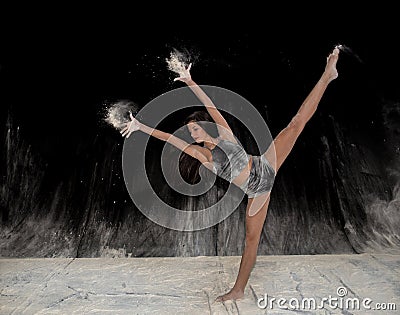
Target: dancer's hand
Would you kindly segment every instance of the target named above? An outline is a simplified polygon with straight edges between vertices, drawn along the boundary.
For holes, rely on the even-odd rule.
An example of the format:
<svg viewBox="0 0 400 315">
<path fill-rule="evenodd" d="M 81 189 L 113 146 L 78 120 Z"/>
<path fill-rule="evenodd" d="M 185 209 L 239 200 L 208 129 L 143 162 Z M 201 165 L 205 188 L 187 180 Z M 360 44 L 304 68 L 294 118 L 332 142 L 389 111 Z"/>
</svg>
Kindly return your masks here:
<svg viewBox="0 0 400 315">
<path fill-rule="evenodd" d="M 130 113 L 130 115 L 131 121 L 125 124 L 125 126 L 121 131 L 122 136 L 126 137 L 127 139 L 131 134 L 131 133 L 140 129 L 140 123 L 137 119 L 133 117 L 132 113 Z"/>
<path fill-rule="evenodd" d="M 176 81 L 178 80 L 186 83 L 191 80 L 191 76 L 190 71 L 192 64 L 191 62 L 186 69 L 181 73 L 179 77 L 175 78 L 174 81 Z"/>
</svg>

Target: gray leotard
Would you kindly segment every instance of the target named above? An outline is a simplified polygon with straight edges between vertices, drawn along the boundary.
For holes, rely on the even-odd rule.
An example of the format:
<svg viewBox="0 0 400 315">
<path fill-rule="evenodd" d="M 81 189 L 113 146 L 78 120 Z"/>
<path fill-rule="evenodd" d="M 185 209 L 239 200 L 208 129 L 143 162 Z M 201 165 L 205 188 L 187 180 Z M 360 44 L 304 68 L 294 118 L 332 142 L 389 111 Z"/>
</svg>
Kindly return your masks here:
<svg viewBox="0 0 400 315">
<path fill-rule="evenodd" d="M 248 196 L 249 198 L 253 198 L 260 195 L 270 191 L 272 189 L 275 177 L 275 171 L 263 154 L 260 156 L 252 156 L 252 164 L 249 177 L 240 187 Z"/>
<path fill-rule="evenodd" d="M 221 139 L 217 145 L 211 150 L 213 161 L 214 173 L 230 182 L 239 175 L 249 162 L 249 156 L 240 145 L 227 140 Z M 250 199 L 271 190 L 274 182 L 275 172 L 264 155 L 259 156 L 252 156 L 252 164 L 249 177 L 240 187 L 248 196 Z"/>
<path fill-rule="evenodd" d="M 217 145 L 211 150 L 213 162 L 214 171 L 217 175 L 230 182 L 239 175 L 241 171 L 245 168 L 248 163 L 249 159 L 248 155 L 242 147 L 238 144 L 231 142 L 227 140 L 221 139 Z"/>
</svg>

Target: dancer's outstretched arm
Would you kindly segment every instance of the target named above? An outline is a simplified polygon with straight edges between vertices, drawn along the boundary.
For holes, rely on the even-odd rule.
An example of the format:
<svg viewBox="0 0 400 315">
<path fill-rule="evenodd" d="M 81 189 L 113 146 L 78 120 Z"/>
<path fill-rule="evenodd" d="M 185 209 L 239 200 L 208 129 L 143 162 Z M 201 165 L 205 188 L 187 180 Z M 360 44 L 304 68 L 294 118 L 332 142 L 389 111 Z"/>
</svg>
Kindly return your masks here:
<svg viewBox="0 0 400 315">
<path fill-rule="evenodd" d="M 186 83 L 193 92 L 198 98 L 205 106 L 210 115 L 213 119 L 217 125 L 218 131 L 221 138 L 227 139 L 237 144 L 237 142 L 230 127 L 225 119 L 216 107 L 208 95 L 202 90 L 198 84 L 193 81 L 190 73 L 191 65 L 190 63 L 188 67 L 179 77 L 174 79 L 174 82 L 178 80 Z"/>
<path fill-rule="evenodd" d="M 173 145 L 182 151 L 197 159 L 198 160 L 207 167 L 208 167 L 207 163 L 209 162 L 206 156 L 203 152 L 204 148 L 197 145 L 190 144 L 176 136 L 159 130 L 148 126 L 140 122 L 130 114 L 131 121 L 125 124 L 125 127 L 121 131 L 122 136 L 127 137 L 127 138 L 134 132 L 139 130 L 152 136 L 156 138 L 167 142 Z M 210 165 L 210 166 L 212 170 L 212 165 Z"/>
</svg>

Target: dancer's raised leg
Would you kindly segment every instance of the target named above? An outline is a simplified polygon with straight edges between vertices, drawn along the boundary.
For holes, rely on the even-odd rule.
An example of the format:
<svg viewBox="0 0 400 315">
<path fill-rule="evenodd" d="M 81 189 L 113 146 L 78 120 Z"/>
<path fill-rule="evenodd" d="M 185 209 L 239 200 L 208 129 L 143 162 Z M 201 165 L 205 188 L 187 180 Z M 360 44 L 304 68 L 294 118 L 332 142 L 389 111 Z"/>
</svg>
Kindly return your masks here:
<svg viewBox="0 0 400 315">
<path fill-rule="evenodd" d="M 329 83 L 338 77 L 336 65 L 338 59 L 339 49 L 335 48 L 332 53 L 328 56 L 325 70 L 321 77 L 301 106 L 297 113 L 286 128 L 280 132 L 274 140 L 274 145 L 264 153 L 265 157 L 272 162 L 276 151 L 276 173 L 292 149 L 295 142 L 303 129 L 305 125 L 315 112 L 320 101 Z M 245 246 L 241 261 L 238 275 L 235 283 L 232 289 L 227 293 L 217 298 L 216 301 L 236 300 L 242 298 L 244 294 L 244 290 L 256 261 L 258 246 L 263 227 L 266 217 L 270 199 L 270 194 L 266 195 L 262 195 L 249 200 L 246 211 L 246 239 Z M 249 211 L 254 212 L 253 208 L 257 209 L 255 216 Z M 265 203 L 261 200 L 266 200 Z M 259 208 L 258 204 L 262 205 Z"/>
<path fill-rule="evenodd" d="M 275 161 L 275 153 L 276 155 L 276 163 L 271 163 L 275 168 L 276 173 L 291 151 L 298 137 L 301 133 L 305 125 L 314 114 L 321 99 L 326 89 L 330 82 L 338 77 L 338 73 L 336 67 L 339 53 L 339 49 L 335 48 L 331 54 L 327 58 L 327 63 L 324 71 L 321 77 L 310 93 L 304 101 L 297 113 L 292 119 L 286 128 L 283 129 L 275 138 L 272 145 L 270 147 L 264 154 L 269 161 Z"/>
</svg>

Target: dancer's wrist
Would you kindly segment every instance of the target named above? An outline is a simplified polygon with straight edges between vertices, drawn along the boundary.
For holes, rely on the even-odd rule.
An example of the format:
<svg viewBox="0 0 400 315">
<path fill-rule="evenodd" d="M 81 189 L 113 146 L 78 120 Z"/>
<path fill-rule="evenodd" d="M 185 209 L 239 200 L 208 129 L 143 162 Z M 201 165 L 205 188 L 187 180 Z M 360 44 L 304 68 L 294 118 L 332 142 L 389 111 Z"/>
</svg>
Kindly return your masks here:
<svg viewBox="0 0 400 315">
<path fill-rule="evenodd" d="M 188 86 L 192 85 L 195 85 L 195 83 L 192 78 L 185 80 L 185 82 Z"/>
<path fill-rule="evenodd" d="M 139 131 L 143 131 L 144 127 L 144 126 L 141 122 L 137 121 L 138 129 Z"/>
</svg>

